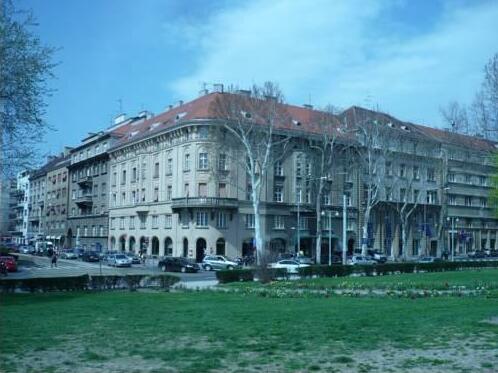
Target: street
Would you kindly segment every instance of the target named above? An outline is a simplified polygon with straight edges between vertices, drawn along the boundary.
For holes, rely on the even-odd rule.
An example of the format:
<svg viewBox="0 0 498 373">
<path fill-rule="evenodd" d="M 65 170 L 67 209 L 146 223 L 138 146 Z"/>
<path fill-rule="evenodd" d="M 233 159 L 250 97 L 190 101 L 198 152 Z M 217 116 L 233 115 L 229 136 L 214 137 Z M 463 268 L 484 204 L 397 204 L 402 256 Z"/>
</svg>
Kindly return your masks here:
<svg viewBox="0 0 498 373">
<path fill-rule="evenodd" d="M 102 263 L 94 263 L 84 262 L 80 260 L 74 260 L 58 259 L 56 267 L 51 268 L 50 258 L 22 254 L 18 254 L 18 271 L 9 273 L 7 278 L 19 279 L 23 278 L 44 277 L 50 277 L 55 276 L 59 277 L 83 275 L 83 274 L 96 275 L 100 274 L 109 275 L 118 274 L 122 275 L 129 274 L 157 274 L 164 273 L 157 267 L 158 259 L 148 259 L 145 264 L 135 265 L 128 268 L 114 268 Z M 201 271 L 197 273 L 166 273 L 181 277 L 181 283 L 196 282 L 216 282 L 216 277 L 215 272 Z"/>
</svg>

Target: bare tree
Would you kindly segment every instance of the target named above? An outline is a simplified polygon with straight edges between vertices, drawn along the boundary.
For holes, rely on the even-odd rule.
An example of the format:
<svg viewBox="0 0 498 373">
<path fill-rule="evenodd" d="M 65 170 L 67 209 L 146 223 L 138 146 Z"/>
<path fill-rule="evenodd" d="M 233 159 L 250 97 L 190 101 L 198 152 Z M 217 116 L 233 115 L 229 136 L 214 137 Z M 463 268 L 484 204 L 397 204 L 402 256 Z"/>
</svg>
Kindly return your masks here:
<svg viewBox="0 0 498 373">
<path fill-rule="evenodd" d="M 253 86 L 251 92 L 232 92 L 226 93 L 217 98 L 210 109 L 214 117 L 218 119 L 220 124 L 219 132 L 224 138 L 224 143 L 227 149 L 231 148 L 232 159 L 236 162 L 235 167 L 245 170 L 249 182 L 248 186 L 254 214 L 254 223 L 257 259 L 260 265 L 266 256 L 261 218 L 261 194 L 268 170 L 276 162 L 284 157 L 290 143 L 290 137 L 281 131 L 276 131 L 278 126 L 291 120 L 283 104 L 283 94 L 275 83 L 267 82 L 261 87 Z"/>
<path fill-rule="evenodd" d="M 484 69 L 484 79 L 481 88 L 476 94 L 471 108 L 474 121 L 480 131 L 486 138 L 495 140 L 498 139 L 498 52 L 489 60 Z"/>
<path fill-rule="evenodd" d="M 470 127 L 467 113 L 467 109 L 462 105 L 455 101 L 451 101 L 444 107 L 440 107 L 440 112 L 443 119 L 445 123 L 452 131 L 465 134 L 470 134 Z"/>
<path fill-rule="evenodd" d="M 341 133 L 345 133 L 345 129 L 335 115 L 337 112 L 333 106 L 327 106 L 324 110 L 315 112 L 312 118 L 313 124 L 319 134 L 312 136 L 308 142 L 308 146 L 311 151 L 311 156 L 314 165 L 313 182 L 315 193 L 316 233 L 315 252 L 316 250 L 316 262 L 321 265 L 321 248 L 323 232 L 322 221 L 322 204 L 325 191 L 330 195 L 331 191 L 332 173 L 337 154 L 335 153 L 338 138 Z"/>
<path fill-rule="evenodd" d="M 48 79 L 52 77 L 53 66 L 52 57 L 55 49 L 42 45 L 40 39 L 30 30 L 36 24 L 30 13 L 16 11 L 11 1 L 5 1 L 0 4 L 0 133 L 0 167 L 3 175 L 11 175 L 21 168 L 32 166 L 36 162 L 37 146 L 46 131 L 49 127 L 43 119 L 46 104 L 45 99 L 51 92 L 48 86 Z"/>
<path fill-rule="evenodd" d="M 383 200 L 386 187 L 386 178 L 392 171 L 392 164 L 390 156 L 394 149 L 393 133 L 387 124 L 383 124 L 376 120 L 367 119 L 355 125 L 356 137 L 358 143 L 356 147 L 356 159 L 359 164 L 360 174 L 360 179 L 363 184 L 363 191 L 364 193 L 362 201 L 364 212 L 364 220 L 362 226 L 362 240 L 361 245 L 362 255 L 366 255 L 367 251 L 368 231 L 368 227 L 373 209 Z"/>
</svg>

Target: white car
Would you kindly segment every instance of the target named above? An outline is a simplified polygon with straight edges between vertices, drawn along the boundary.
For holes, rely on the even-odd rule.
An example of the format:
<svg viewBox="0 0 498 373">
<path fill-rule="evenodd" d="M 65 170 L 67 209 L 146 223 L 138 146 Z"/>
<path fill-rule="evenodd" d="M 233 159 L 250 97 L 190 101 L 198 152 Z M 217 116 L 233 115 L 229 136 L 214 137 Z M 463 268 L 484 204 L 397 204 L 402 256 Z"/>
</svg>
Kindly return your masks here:
<svg viewBox="0 0 498 373">
<path fill-rule="evenodd" d="M 295 260 L 285 259 L 286 260 L 281 260 L 277 262 L 269 264 L 269 268 L 282 269 L 286 269 L 288 274 L 289 273 L 298 273 L 298 269 L 301 268 L 308 267 L 311 265 L 301 263 Z"/>
<path fill-rule="evenodd" d="M 122 267 L 130 267 L 132 263 L 131 259 L 126 256 L 127 255 L 121 254 L 114 254 L 107 257 L 107 263 L 109 266 Z"/>
<path fill-rule="evenodd" d="M 239 267 L 238 263 L 226 257 L 219 255 L 208 255 L 203 258 L 202 266 L 206 271 L 217 270 L 232 270 Z"/>
<path fill-rule="evenodd" d="M 376 261 L 365 256 L 359 255 L 354 255 L 348 262 L 349 265 L 371 265 L 376 264 Z"/>
</svg>

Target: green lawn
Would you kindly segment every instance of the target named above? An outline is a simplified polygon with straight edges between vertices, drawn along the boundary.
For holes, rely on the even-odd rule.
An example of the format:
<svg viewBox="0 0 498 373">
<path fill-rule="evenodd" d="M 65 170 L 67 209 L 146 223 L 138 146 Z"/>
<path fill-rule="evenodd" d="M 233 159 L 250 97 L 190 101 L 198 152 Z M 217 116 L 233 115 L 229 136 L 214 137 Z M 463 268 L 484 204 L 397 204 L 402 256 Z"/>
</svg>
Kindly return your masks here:
<svg viewBox="0 0 498 373">
<path fill-rule="evenodd" d="M 451 297 L 412 299 L 331 297 L 327 298 L 269 298 L 253 295 L 205 292 L 193 293 L 176 293 L 109 292 L 105 293 L 71 293 L 24 295 L 1 295 L 0 318 L 0 357 L 5 371 L 34 372 L 79 372 L 78 367 L 110 372 L 153 372 L 176 371 L 186 372 L 223 371 L 349 371 L 357 372 L 380 371 L 407 371 L 418 368 L 454 371 L 491 371 L 498 366 L 498 324 L 486 321 L 498 316 L 498 299 L 483 297 Z"/>
<path fill-rule="evenodd" d="M 264 285 L 257 283 L 234 283 L 223 285 L 232 288 L 259 287 L 266 287 L 270 288 L 278 287 L 294 289 L 298 288 L 305 289 L 371 289 L 406 290 L 410 289 L 427 290 L 450 290 L 463 287 L 468 290 L 483 289 L 494 290 L 498 289 L 498 269 L 483 269 L 481 270 L 469 270 L 427 273 L 405 274 L 378 276 L 346 277 L 322 278 L 306 279 L 291 281 L 279 281 Z"/>
</svg>

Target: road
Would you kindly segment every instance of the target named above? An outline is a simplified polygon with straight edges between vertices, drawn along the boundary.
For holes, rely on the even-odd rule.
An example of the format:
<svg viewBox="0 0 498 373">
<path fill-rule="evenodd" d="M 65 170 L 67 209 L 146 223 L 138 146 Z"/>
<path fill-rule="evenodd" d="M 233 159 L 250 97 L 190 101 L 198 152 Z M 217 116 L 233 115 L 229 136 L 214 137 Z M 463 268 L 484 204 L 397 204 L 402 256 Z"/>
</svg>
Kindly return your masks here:
<svg viewBox="0 0 498 373">
<path fill-rule="evenodd" d="M 18 263 L 19 263 L 18 271 L 9 273 L 7 278 L 19 279 L 23 278 L 44 277 L 50 277 L 55 276 L 59 277 L 70 276 L 74 276 L 86 274 L 93 275 L 103 274 L 107 275 L 118 274 L 158 274 L 163 273 L 157 266 L 157 259 L 153 260 L 148 260 L 145 264 L 135 265 L 129 268 L 116 268 L 105 265 L 106 264 L 84 262 L 80 260 L 74 260 L 58 259 L 56 267 L 51 268 L 50 258 L 21 254 L 17 254 L 19 257 Z M 214 272 L 201 271 L 197 273 L 169 273 L 181 278 L 181 283 L 194 282 L 216 282 L 216 276 Z"/>
</svg>

